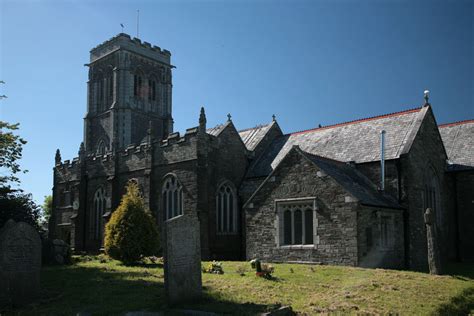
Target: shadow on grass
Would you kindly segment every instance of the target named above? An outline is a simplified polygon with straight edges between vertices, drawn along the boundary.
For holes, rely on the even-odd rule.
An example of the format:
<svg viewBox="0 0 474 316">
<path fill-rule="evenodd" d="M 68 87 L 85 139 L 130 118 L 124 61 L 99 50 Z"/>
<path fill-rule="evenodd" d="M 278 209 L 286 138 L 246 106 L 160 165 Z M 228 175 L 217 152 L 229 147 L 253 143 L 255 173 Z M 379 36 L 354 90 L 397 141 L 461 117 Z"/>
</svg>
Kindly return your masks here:
<svg viewBox="0 0 474 316">
<path fill-rule="evenodd" d="M 446 268 L 446 275 L 450 275 L 458 279 L 467 281 L 468 280 L 474 280 L 474 264 L 460 263 L 449 263 Z"/>
<path fill-rule="evenodd" d="M 50 267 L 42 270 L 42 292 L 40 298 L 27 306 L 19 308 L 0 308 L 0 314 L 15 315 L 74 315 L 81 312 L 104 315 L 119 315 L 129 311 L 162 311 L 168 314 L 170 309 L 166 302 L 162 270 L 152 269 L 151 265 L 145 265 L 150 270 L 142 271 L 129 271 L 125 272 L 99 267 L 81 267 L 73 264 L 72 266 Z M 203 299 L 199 302 L 192 304 L 174 305 L 171 309 L 189 309 L 207 311 L 225 314 L 232 314 L 251 315 L 263 312 L 276 307 L 272 305 L 262 305 L 250 303 L 241 304 L 227 300 L 211 289 L 203 287 Z"/>
<path fill-rule="evenodd" d="M 474 286 L 468 288 L 464 290 L 459 294 L 453 297 L 448 303 L 444 304 L 437 308 L 433 315 L 466 315 L 470 314 L 470 312 L 474 310 Z"/>
<path fill-rule="evenodd" d="M 449 302 L 441 305 L 437 309 L 432 315 L 466 315 L 474 310 L 474 285 L 465 289 L 457 295 L 451 298 Z M 449 263 L 446 268 L 446 275 L 449 275 L 459 280 L 470 282 L 474 281 L 474 265 L 470 264 L 462 263 Z"/>
</svg>

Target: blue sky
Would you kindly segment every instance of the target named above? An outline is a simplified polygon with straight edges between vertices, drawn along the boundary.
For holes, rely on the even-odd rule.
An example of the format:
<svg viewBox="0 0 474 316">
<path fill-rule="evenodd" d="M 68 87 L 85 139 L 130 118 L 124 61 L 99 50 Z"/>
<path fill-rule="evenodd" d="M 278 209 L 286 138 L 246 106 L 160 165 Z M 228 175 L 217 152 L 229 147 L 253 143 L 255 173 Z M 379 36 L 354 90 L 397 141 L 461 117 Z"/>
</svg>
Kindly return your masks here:
<svg viewBox="0 0 474 316">
<path fill-rule="evenodd" d="M 22 187 L 41 203 L 44 195 L 51 193 L 55 149 L 60 148 L 63 159 L 71 159 L 76 156 L 83 134 L 83 119 L 86 109 L 87 62 L 90 49 L 120 32 L 120 23 L 125 23 L 125 32 L 136 37 L 136 9 L 140 10 L 140 39 L 172 51 L 172 63 L 177 66 L 173 73 L 173 113 L 176 131 L 197 125 L 200 105 L 206 107 L 208 127 L 225 121 L 227 113 L 231 113 L 235 125 L 241 129 L 268 122 L 275 113 L 284 133 L 417 107 L 423 103 L 423 90 L 431 89 L 431 100 L 438 123 L 442 123 L 474 118 L 474 1 L 466 1 L 269 1 L 43 1 L 1 0 L 0 5 L 0 79 L 7 83 L 0 86 L 0 95 L 6 94 L 8 99 L 0 101 L 0 119 L 21 124 L 20 134 L 27 140 L 21 165 L 30 172 L 22 176 Z"/>
</svg>

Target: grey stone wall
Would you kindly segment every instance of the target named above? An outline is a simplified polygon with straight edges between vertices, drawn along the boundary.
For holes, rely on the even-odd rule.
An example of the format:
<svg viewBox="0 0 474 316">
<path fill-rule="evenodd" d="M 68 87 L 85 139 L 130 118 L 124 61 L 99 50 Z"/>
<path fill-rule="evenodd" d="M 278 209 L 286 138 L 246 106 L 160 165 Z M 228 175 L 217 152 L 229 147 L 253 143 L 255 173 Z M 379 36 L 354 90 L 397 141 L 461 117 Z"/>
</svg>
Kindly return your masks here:
<svg viewBox="0 0 474 316">
<path fill-rule="evenodd" d="M 474 262 L 474 230 L 473 226 L 474 220 L 474 170 L 473 170 L 456 173 L 455 177 L 456 181 L 456 191 L 458 212 L 459 234 L 459 241 L 460 259 L 465 262 Z"/>
<path fill-rule="evenodd" d="M 360 267 L 401 269 L 405 267 L 404 256 L 404 248 L 403 215 L 402 210 L 397 210 L 374 208 L 370 208 L 361 206 L 358 210 L 358 240 L 359 262 Z M 381 224 L 381 216 L 390 218 L 391 227 L 389 227 L 388 236 L 388 245 L 382 245 Z"/>
<path fill-rule="evenodd" d="M 447 249 L 454 242 L 448 239 L 450 226 L 446 224 L 452 210 L 446 208 L 446 196 L 450 193 L 445 190 L 446 155 L 443 145 L 432 111 L 429 109 L 423 120 L 419 131 L 414 140 L 409 153 L 401 157 L 402 179 L 402 186 L 403 190 L 402 199 L 402 205 L 406 206 L 408 210 L 406 219 L 408 224 L 406 227 L 409 240 L 408 257 L 408 265 L 411 270 L 428 270 L 426 231 L 423 217 L 425 205 L 423 199 L 426 182 L 425 178 L 428 168 L 432 168 L 435 172 L 440 185 L 440 191 L 439 202 L 442 222 L 437 224 L 439 229 L 440 245 L 445 255 Z"/>
<path fill-rule="evenodd" d="M 398 199 L 400 194 L 399 189 L 399 160 L 397 159 L 395 160 L 387 160 L 385 163 L 385 191 Z M 381 166 L 380 162 L 369 162 L 369 163 L 356 164 L 357 169 L 359 170 L 368 178 L 378 187 L 381 187 Z"/>
<path fill-rule="evenodd" d="M 239 188 L 248 166 L 248 161 L 246 153 L 246 149 L 239 136 L 233 124 L 230 124 L 216 137 L 208 135 L 209 141 L 202 142 L 207 148 L 207 158 L 202 156 L 204 168 L 201 169 L 203 173 L 201 183 L 203 191 L 202 210 L 207 216 L 208 227 L 207 232 L 207 236 L 209 240 L 209 259 L 219 259 L 236 260 L 241 259 L 243 255 L 241 230 L 243 223 L 238 221 L 239 230 L 237 234 L 217 234 L 216 194 L 221 184 L 228 181 L 234 189 L 235 197 L 237 201 L 237 210 L 240 212 L 243 201 L 239 197 Z"/>
<path fill-rule="evenodd" d="M 357 235 L 357 204 L 341 186 L 331 178 L 327 176 L 319 177 L 315 175 L 320 170 L 293 150 L 284 160 L 275 172 L 271 182 L 267 182 L 255 196 L 245 210 L 246 226 L 246 259 L 258 258 L 268 261 L 302 261 L 317 262 L 328 264 L 358 266 Z M 278 247 L 277 242 L 275 199 L 296 198 L 304 198 L 306 197 L 316 197 L 318 206 L 317 215 L 317 233 L 319 237 L 315 239 L 316 244 L 312 248 L 298 249 L 298 247 Z"/>
</svg>

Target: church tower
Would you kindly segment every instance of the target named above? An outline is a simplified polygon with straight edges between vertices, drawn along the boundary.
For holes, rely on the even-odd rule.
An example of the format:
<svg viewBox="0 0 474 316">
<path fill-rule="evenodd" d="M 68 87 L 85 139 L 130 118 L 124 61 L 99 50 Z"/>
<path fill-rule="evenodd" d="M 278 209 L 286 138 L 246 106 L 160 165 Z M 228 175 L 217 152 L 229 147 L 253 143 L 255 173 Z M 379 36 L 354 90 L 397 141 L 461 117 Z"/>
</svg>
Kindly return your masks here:
<svg viewBox="0 0 474 316">
<path fill-rule="evenodd" d="M 123 33 L 116 36 L 92 49 L 90 55 L 88 85 L 87 113 L 85 117 L 84 136 L 85 149 L 87 153 L 93 153 L 102 154 L 108 151 L 124 148 L 131 144 L 140 143 L 146 136 L 151 123 L 154 138 L 160 139 L 173 132 L 172 105 L 172 80 L 170 58 L 171 54 L 168 50 L 164 50 Z"/>
</svg>

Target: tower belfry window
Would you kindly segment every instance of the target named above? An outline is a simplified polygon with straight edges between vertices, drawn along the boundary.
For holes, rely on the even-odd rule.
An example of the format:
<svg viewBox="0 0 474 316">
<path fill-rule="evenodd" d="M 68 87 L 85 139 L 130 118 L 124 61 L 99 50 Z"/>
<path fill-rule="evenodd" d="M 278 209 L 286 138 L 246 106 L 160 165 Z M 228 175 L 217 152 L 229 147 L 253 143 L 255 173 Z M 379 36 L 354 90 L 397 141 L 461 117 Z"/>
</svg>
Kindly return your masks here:
<svg viewBox="0 0 474 316">
<path fill-rule="evenodd" d="M 134 96 L 141 97 L 142 85 L 142 80 L 141 76 L 137 75 L 134 75 Z"/>
<path fill-rule="evenodd" d="M 148 79 L 148 100 L 151 101 L 155 101 L 156 99 L 156 83 L 155 81 L 150 79 L 149 81 Z"/>
<path fill-rule="evenodd" d="M 98 89 L 97 93 L 98 97 L 97 101 L 98 105 L 97 108 L 101 110 L 103 110 L 104 96 L 104 78 L 100 77 L 98 81 Z"/>
</svg>

